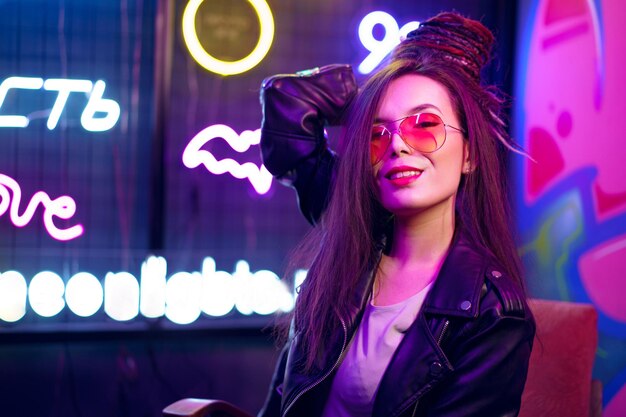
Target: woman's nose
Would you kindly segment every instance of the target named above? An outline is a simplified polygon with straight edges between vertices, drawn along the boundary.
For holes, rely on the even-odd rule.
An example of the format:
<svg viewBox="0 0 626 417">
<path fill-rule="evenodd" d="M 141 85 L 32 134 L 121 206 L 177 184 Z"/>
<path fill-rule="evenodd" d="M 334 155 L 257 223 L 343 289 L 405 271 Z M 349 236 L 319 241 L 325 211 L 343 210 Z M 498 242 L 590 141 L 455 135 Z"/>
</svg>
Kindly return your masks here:
<svg viewBox="0 0 626 417">
<path fill-rule="evenodd" d="M 391 154 L 399 156 L 403 153 L 410 154 L 412 150 L 404 140 L 398 130 L 392 132 L 390 146 Z"/>
</svg>

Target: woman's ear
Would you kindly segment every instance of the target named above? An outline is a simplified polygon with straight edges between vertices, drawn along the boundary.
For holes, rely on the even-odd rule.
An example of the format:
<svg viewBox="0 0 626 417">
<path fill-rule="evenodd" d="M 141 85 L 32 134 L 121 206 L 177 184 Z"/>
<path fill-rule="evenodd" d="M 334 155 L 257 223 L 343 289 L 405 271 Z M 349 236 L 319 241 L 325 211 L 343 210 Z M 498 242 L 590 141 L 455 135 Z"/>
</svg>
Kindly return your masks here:
<svg viewBox="0 0 626 417">
<path fill-rule="evenodd" d="M 475 168 L 475 167 L 471 162 L 470 158 L 469 145 L 469 141 L 465 139 L 464 143 L 463 152 L 463 164 L 462 173 L 464 174 L 468 174 L 472 172 Z"/>
</svg>

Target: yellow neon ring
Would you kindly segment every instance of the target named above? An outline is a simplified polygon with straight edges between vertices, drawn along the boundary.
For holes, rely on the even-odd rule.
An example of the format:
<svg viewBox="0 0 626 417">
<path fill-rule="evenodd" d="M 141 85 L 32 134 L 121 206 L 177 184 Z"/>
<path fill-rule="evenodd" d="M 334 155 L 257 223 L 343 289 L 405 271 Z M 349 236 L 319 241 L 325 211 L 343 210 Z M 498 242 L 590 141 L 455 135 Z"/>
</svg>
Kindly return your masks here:
<svg viewBox="0 0 626 417">
<path fill-rule="evenodd" d="M 265 57 L 271 46 L 274 35 L 274 20 L 269 6 L 265 0 L 247 0 L 252 6 L 257 14 L 260 24 L 260 32 L 259 39 L 255 47 L 249 55 L 238 61 L 223 61 L 215 58 L 206 52 L 198 39 L 195 27 L 195 18 L 198 10 L 201 4 L 204 0 L 190 0 L 183 13 L 182 22 L 183 36 L 186 45 L 191 55 L 197 63 L 209 71 L 224 75 L 232 75 L 242 73 L 254 67 Z"/>
</svg>

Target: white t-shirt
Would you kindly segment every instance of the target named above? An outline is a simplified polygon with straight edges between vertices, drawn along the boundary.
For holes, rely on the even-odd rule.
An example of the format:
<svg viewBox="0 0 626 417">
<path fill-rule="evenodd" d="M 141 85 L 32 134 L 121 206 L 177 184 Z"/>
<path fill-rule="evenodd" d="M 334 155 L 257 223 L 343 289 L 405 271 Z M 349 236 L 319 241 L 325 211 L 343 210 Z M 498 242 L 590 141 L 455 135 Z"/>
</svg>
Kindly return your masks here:
<svg viewBox="0 0 626 417">
<path fill-rule="evenodd" d="M 331 390 L 322 417 L 370 417 L 372 412 L 374 399 L 383 374 L 405 333 L 414 321 L 432 284 L 432 282 L 416 294 L 399 303 L 386 306 L 375 306 L 369 303 L 365 309 L 362 320 L 353 338 L 333 381 Z"/>
</svg>

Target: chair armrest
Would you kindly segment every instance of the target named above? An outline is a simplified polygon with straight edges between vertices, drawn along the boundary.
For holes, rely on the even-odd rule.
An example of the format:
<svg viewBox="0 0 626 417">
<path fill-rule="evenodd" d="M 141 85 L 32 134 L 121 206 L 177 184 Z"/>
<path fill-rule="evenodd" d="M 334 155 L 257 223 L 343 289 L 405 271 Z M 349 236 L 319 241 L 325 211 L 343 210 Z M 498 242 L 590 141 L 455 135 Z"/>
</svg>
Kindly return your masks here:
<svg viewBox="0 0 626 417">
<path fill-rule="evenodd" d="M 229 417 L 253 417 L 253 416 L 232 404 L 226 401 L 211 399 L 203 399 L 187 398 L 178 401 L 166 407 L 163 411 L 163 417 L 206 417 L 213 413 L 219 413 L 220 416 Z"/>
</svg>

